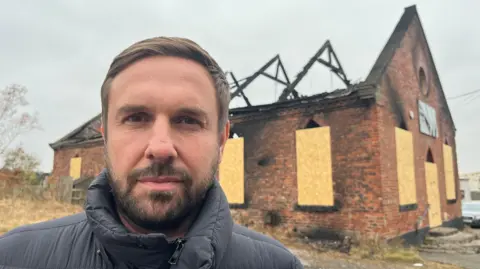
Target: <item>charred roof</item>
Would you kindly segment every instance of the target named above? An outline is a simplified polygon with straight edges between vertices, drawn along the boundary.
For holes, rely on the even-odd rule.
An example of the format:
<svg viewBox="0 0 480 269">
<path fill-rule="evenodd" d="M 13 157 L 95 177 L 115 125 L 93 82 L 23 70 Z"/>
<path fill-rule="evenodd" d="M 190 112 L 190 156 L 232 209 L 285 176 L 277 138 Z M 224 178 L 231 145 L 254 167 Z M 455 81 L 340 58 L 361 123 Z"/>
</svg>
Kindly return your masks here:
<svg viewBox="0 0 480 269">
<path fill-rule="evenodd" d="M 232 99 L 239 97 L 244 99 L 246 106 L 230 109 L 230 117 L 234 117 L 256 113 L 315 105 L 326 106 L 333 102 L 351 98 L 360 99 L 374 99 L 377 92 L 377 87 L 385 70 L 399 47 L 409 27 L 418 16 L 416 6 L 414 5 L 406 8 L 394 30 L 365 80 L 357 84 L 351 84 L 329 40 L 324 43 L 321 47 L 307 62 L 292 82 L 289 78 L 280 56 L 276 55 L 251 75 L 242 79 L 237 79 L 232 72 L 226 72 L 232 81 L 230 85 L 232 91 L 231 95 Z M 325 66 L 345 84 L 345 88 L 303 97 L 295 88 L 315 63 Z M 102 143 L 100 128 L 101 116 L 97 115 L 54 143 L 49 145 L 54 149 L 92 144 L 96 145 Z M 244 91 L 253 81 L 260 76 L 266 77 L 285 87 L 277 101 L 269 104 L 253 106 Z M 441 90 L 441 85 L 437 71 L 434 66 L 435 79 Z M 275 66 L 275 74 L 271 74 L 265 71 L 271 66 Z M 453 121 L 447 105 L 445 111 L 454 127 Z M 442 89 L 441 96 L 446 105 L 446 100 Z M 433 63 L 432 55 L 428 52 L 431 63 Z M 421 32 L 425 35 L 420 23 Z"/>
</svg>

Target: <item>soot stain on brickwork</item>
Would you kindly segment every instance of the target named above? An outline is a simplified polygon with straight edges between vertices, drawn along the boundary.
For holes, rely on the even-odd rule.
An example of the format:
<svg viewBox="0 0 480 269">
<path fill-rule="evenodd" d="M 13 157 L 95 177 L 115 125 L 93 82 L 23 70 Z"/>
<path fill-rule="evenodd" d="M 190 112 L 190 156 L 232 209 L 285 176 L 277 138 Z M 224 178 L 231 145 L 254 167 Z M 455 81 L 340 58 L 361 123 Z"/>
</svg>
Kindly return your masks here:
<svg viewBox="0 0 480 269">
<path fill-rule="evenodd" d="M 418 88 L 422 91 L 424 87 L 427 94 L 422 94 L 423 98 L 427 98 L 433 88 L 437 88 L 441 85 L 435 85 L 435 87 L 432 87 L 432 74 L 433 66 L 431 61 L 427 57 L 428 53 L 427 49 L 425 45 L 426 41 L 422 36 L 420 27 L 415 27 L 413 33 L 412 40 L 414 40 L 410 52 L 412 56 L 412 66 L 415 73 L 416 79 L 417 77 Z M 420 77 L 423 70 L 424 78 Z M 415 24 L 419 23 L 416 19 Z M 425 81 L 422 80 L 425 79 Z M 425 85 L 422 84 L 425 83 Z"/>
<path fill-rule="evenodd" d="M 399 90 L 395 87 L 393 82 L 389 74 L 387 73 L 384 80 L 385 84 L 387 98 L 390 105 L 391 111 L 395 116 L 395 122 L 396 126 L 403 129 L 408 130 L 407 123 L 405 118 L 406 112 L 403 103 L 402 99 L 399 94 Z"/>
</svg>

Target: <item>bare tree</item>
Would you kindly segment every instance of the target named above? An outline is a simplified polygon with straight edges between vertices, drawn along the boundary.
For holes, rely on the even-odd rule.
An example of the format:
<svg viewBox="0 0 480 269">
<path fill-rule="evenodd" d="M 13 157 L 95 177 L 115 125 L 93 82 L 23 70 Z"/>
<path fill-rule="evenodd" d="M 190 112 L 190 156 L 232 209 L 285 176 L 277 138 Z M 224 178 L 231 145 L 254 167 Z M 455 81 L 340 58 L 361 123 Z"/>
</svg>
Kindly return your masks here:
<svg viewBox="0 0 480 269">
<path fill-rule="evenodd" d="M 1 168 L 14 172 L 15 180 L 22 181 L 27 183 L 32 184 L 36 183 L 38 169 L 40 165 L 40 162 L 38 158 L 32 154 L 27 153 L 21 145 L 20 145 L 15 148 L 7 150 L 4 155 L 4 166 Z"/>
<path fill-rule="evenodd" d="M 26 87 L 16 84 L 12 84 L 0 91 L 0 156 L 3 156 L 14 140 L 21 135 L 29 132 L 35 129 L 40 129 L 40 126 L 37 113 L 31 113 L 24 111 L 29 104 L 26 97 L 28 90 Z"/>
</svg>

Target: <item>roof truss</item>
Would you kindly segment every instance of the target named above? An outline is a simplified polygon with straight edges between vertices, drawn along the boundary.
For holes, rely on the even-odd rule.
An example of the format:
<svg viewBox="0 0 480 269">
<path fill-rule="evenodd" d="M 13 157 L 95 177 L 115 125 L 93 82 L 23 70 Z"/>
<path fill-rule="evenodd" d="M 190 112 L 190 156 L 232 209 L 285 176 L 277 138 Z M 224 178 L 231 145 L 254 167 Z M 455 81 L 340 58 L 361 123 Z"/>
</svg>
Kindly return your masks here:
<svg viewBox="0 0 480 269">
<path fill-rule="evenodd" d="M 284 66 L 279 55 L 278 54 L 270 60 L 253 74 L 250 76 L 238 81 L 233 72 L 227 72 L 227 73 L 233 81 L 231 84 L 231 89 L 234 90 L 231 94 L 231 99 L 232 99 L 238 96 L 242 97 L 248 106 L 252 106 L 244 91 L 255 79 L 262 75 L 276 82 L 285 86 L 290 85 L 290 81 L 287 74 Z M 275 65 L 275 74 L 273 75 L 266 72 L 271 65 Z M 296 94 L 296 91 L 292 91 Z"/>
<path fill-rule="evenodd" d="M 302 70 L 298 74 L 295 80 L 289 85 L 284 89 L 278 100 L 279 101 L 285 101 L 289 99 L 296 99 L 300 97 L 296 94 L 294 89 L 306 75 L 313 65 L 317 62 L 323 65 L 328 68 L 343 81 L 346 86 L 350 86 L 350 80 L 348 80 L 346 75 L 340 62 L 329 40 L 327 40 L 323 45 L 307 63 Z M 327 60 L 321 58 L 326 54 Z"/>
<path fill-rule="evenodd" d="M 347 77 L 341 64 L 329 40 L 327 40 L 323 45 L 306 64 L 298 74 L 293 82 L 291 82 L 288 76 L 284 65 L 279 55 L 278 54 L 271 59 L 253 74 L 245 78 L 238 80 L 232 71 L 226 72 L 231 81 L 230 86 L 233 91 L 231 94 L 231 100 L 237 97 L 242 97 L 249 108 L 252 105 L 244 91 L 255 79 L 262 75 L 284 86 L 285 87 L 277 101 L 278 102 L 285 101 L 291 99 L 297 99 L 301 97 L 295 87 L 298 85 L 315 63 L 319 63 L 326 67 L 341 79 L 347 87 L 350 86 L 350 81 Z M 273 64 L 275 67 L 275 75 L 266 72 Z"/>
</svg>

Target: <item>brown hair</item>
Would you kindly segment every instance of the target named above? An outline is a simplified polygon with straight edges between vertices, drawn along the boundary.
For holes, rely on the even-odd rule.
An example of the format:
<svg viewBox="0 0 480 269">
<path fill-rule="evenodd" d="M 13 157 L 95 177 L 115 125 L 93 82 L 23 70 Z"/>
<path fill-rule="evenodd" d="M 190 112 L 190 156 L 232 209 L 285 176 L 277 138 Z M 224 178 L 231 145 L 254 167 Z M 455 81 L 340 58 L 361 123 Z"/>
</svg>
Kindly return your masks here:
<svg viewBox="0 0 480 269">
<path fill-rule="evenodd" d="M 218 120 L 219 131 L 222 131 L 228 119 L 228 108 L 230 100 L 230 89 L 225 74 L 215 60 L 201 47 L 196 43 L 186 38 L 170 37 L 155 37 L 136 42 L 116 56 L 111 64 L 101 88 L 102 118 L 105 135 L 107 134 L 107 129 L 106 124 L 107 120 L 108 108 L 109 92 L 112 80 L 122 71 L 134 63 L 142 59 L 155 56 L 169 56 L 178 57 L 194 61 L 200 64 L 206 68 L 214 82 L 216 90 L 216 95 L 218 111 L 219 115 Z"/>
</svg>

